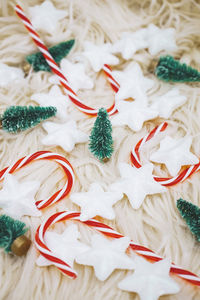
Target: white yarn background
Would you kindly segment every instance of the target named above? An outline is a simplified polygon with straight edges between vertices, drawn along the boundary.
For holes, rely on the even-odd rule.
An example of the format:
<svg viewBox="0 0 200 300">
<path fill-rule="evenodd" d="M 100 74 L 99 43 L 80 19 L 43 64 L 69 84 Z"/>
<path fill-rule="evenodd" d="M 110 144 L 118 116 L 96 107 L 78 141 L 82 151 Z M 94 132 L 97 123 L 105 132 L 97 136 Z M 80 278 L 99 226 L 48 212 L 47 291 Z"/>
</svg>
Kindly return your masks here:
<svg viewBox="0 0 200 300">
<path fill-rule="evenodd" d="M 178 49 L 174 56 L 199 69 L 200 55 L 199 48 L 200 44 L 199 25 L 200 4 L 198 0 L 167 0 L 112 0 L 108 1 L 94 0 L 55 0 L 51 2 L 58 8 L 68 11 L 68 17 L 61 21 L 56 33 L 52 35 L 41 33 L 41 37 L 48 47 L 62 41 L 75 38 L 76 43 L 68 58 L 72 61 L 76 61 L 77 54 L 81 53 L 84 40 L 89 40 L 97 44 L 105 42 L 115 42 L 123 31 L 134 31 L 151 23 L 163 28 L 172 27 L 176 28 L 176 38 Z M 175 263 L 195 273 L 200 275 L 200 264 L 199 245 L 178 213 L 176 206 L 176 200 L 181 197 L 199 206 L 200 191 L 199 184 L 200 174 L 196 174 L 184 183 L 171 188 L 165 194 L 147 197 L 140 209 L 136 211 L 132 209 L 126 196 L 115 205 L 116 219 L 112 222 L 102 220 L 123 234 L 131 237 L 134 241 L 150 248 L 162 256 L 171 258 Z M 96 279 L 92 268 L 75 264 L 75 268 L 78 273 L 78 278 L 74 280 L 69 279 L 54 267 L 42 268 L 36 266 L 35 261 L 37 254 L 33 245 L 25 257 L 20 258 L 0 252 L 0 300 L 70 299 L 75 300 L 80 298 L 86 300 L 139 299 L 138 295 L 122 291 L 117 288 L 117 283 L 130 272 L 116 270 L 105 282 L 101 282 Z M 94 158 L 88 150 L 88 144 L 78 144 L 70 154 L 65 153 L 60 147 L 46 147 L 41 144 L 41 140 L 46 134 L 41 125 L 22 133 L 16 134 L 9 134 L 0 130 L 0 169 L 4 168 L 23 156 L 41 150 L 49 150 L 62 154 L 70 161 L 76 172 L 76 181 L 72 191 L 86 191 L 93 180 L 102 182 L 105 188 L 119 178 L 117 166 L 118 162 L 129 162 L 129 153 L 138 140 L 157 124 L 164 120 L 157 119 L 150 122 L 146 122 L 142 130 L 136 134 L 128 128 L 113 128 L 114 154 L 108 163 L 102 164 Z M 199 139 L 200 87 L 199 83 L 189 84 L 169 84 L 158 81 L 153 74 L 148 74 L 148 66 L 153 58 L 146 50 L 142 50 L 133 56 L 133 60 L 138 62 L 147 76 L 155 81 L 155 86 L 149 93 L 150 97 L 162 94 L 173 86 L 178 86 L 187 97 L 187 102 L 173 113 L 169 120 L 171 136 L 179 137 L 189 134 L 193 136 L 192 152 L 200 157 L 200 144 Z M 0 0 L 0 61 L 12 66 L 20 66 L 25 56 L 37 50 L 29 35 L 16 15 L 13 8 L 16 3 L 12 0 Z M 38 105 L 29 99 L 33 93 L 48 92 L 51 86 L 48 81 L 50 74 L 45 72 L 32 73 L 17 84 L 11 84 L 6 88 L 0 88 L 0 112 L 10 105 Z M 18 172 L 14 175 L 22 181 L 36 179 L 41 181 L 41 186 L 36 198 L 38 200 L 53 194 L 66 181 L 60 168 L 56 163 L 43 161 L 34 163 Z M 102 74 L 95 74 L 89 70 L 89 74 L 94 78 L 96 86 L 92 91 L 81 91 L 79 95 L 86 103 L 94 107 L 108 107 L 114 99 L 112 91 Z M 44 211 L 41 218 L 24 217 L 23 221 L 30 227 L 30 235 L 33 241 L 36 228 L 45 217 L 49 216 L 57 211 L 67 210 L 79 210 L 79 208 L 71 203 L 70 199 L 66 198 L 54 206 Z M 174 276 L 173 278 L 180 284 L 181 290 L 177 295 L 165 296 L 159 299 L 199 299 L 199 289 Z M 93 125 L 94 119 L 86 116 L 71 105 L 70 109 L 72 118 L 78 121 L 78 128 L 89 134 Z M 83 241 L 89 242 L 92 231 L 80 225 Z M 28 6 L 32 6 L 43 2 L 36 0 L 18 2 L 27 11 Z M 168 175 L 165 168 L 155 167 L 155 174 Z M 121 63 L 117 68 L 122 70 L 130 61 L 126 62 L 121 59 Z M 62 231 L 66 224 L 55 225 L 58 230 Z"/>
</svg>

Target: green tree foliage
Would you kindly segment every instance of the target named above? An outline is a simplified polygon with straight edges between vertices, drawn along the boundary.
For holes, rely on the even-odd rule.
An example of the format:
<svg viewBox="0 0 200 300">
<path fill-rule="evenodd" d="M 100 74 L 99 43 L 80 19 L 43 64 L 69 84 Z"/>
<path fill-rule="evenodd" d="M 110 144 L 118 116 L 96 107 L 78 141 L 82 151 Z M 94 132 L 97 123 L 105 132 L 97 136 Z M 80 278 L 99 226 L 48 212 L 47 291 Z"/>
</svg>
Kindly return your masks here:
<svg viewBox="0 0 200 300">
<path fill-rule="evenodd" d="M 171 81 L 172 82 L 196 82 L 200 81 L 200 72 L 199 72 L 195 69 L 189 66 L 184 63 L 180 63 L 177 59 L 176 61 L 172 56 L 163 56 L 165 57 L 160 57 L 160 59 L 156 68 L 155 71 L 156 76 L 160 79 L 167 82 Z"/>
<path fill-rule="evenodd" d="M 54 59 L 57 64 L 59 64 L 62 59 L 66 56 L 67 56 L 73 46 L 75 42 L 75 40 L 68 40 L 70 41 L 63 42 L 56 45 L 48 49 L 50 53 Z M 27 56 L 26 59 L 27 62 L 32 65 L 35 72 L 40 71 L 46 71 L 51 72 L 51 70 L 49 66 L 46 61 L 41 52 L 38 52 Z"/>
<path fill-rule="evenodd" d="M 103 108 L 100 108 L 97 117 L 91 132 L 90 139 L 89 149 L 93 154 L 96 157 L 101 161 L 105 161 L 110 158 L 113 152 L 112 128 L 107 111 Z"/>
<path fill-rule="evenodd" d="M 196 239 L 200 242 L 200 208 L 197 206 L 182 199 L 178 199 L 180 200 L 177 200 L 177 207 L 181 215 L 186 222 L 192 233 L 195 235 Z"/>
</svg>

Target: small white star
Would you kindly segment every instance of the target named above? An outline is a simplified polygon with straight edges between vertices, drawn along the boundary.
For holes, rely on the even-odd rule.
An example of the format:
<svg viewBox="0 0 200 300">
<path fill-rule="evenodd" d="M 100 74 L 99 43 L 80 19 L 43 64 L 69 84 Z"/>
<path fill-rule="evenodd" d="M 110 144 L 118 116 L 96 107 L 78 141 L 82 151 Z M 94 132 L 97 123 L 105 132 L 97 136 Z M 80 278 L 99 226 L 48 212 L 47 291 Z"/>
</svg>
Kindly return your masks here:
<svg viewBox="0 0 200 300">
<path fill-rule="evenodd" d="M 153 168 L 153 164 L 150 163 L 145 165 L 138 169 L 128 164 L 124 163 L 120 163 L 119 168 L 121 179 L 117 182 L 113 183 L 111 186 L 111 190 L 116 191 L 122 192 L 127 195 L 128 198 L 133 209 L 139 209 L 147 195 L 151 195 L 165 192 L 167 189 L 155 181 L 152 174 Z"/>
<path fill-rule="evenodd" d="M 3 208 L 5 214 L 7 214 L 12 217 L 18 219 L 25 215 L 32 216 L 37 216 L 35 217 L 41 216 L 41 212 L 36 208 L 34 195 L 36 194 L 40 185 L 39 181 L 26 181 L 20 184 L 17 179 L 11 174 L 7 174 L 3 182 L 3 187 L 0 191 L 0 207 Z"/>
<path fill-rule="evenodd" d="M 37 5 L 29 8 L 29 13 L 31 17 L 31 21 L 33 25 L 36 30 L 41 30 L 47 32 L 51 34 L 55 32 L 57 28 L 58 24 L 59 21 L 67 16 L 67 11 L 63 10 L 56 9 L 54 5 L 50 1 L 46 0 L 41 5 Z"/>
<path fill-rule="evenodd" d="M 123 197 L 123 193 L 115 192 L 111 191 L 105 192 L 104 191 L 99 183 L 93 183 L 90 187 L 88 192 L 82 193 L 75 193 L 70 196 L 72 202 L 80 206 L 81 208 L 81 212 L 80 219 L 81 221 L 85 221 L 98 215 L 104 218 L 109 219 L 111 220 L 115 218 L 115 214 L 113 209 L 112 206 Z"/>
<path fill-rule="evenodd" d="M 60 118 L 61 120 L 65 120 L 69 118 L 67 111 L 68 108 L 70 104 L 70 102 L 67 95 L 64 95 L 61 91 L 61 90 L 58 86 L 54 85 L 50 90 L 48 93 L 38 93 L 34 94 L 31 96 L 31 100 L 33 100 L 40 104 L 42 106 L 55 106 L 57 109 L 56 117 Z"/>
<path fill-rule="evenodd" d="M 52 252 L 55 255 L 60 259 L 64 261 L 72 267 L 73 267 L 75 257 L 79 254 L 88 250 L 89 248 L 87 245 L 77 240 L 80 238 L 80 234 L 78 230 L 77 225 L 73 224 L 69 226 L 68 226 L 62 234 L 54 233 L 56 232 L 47 231 L 45 235 L 45 243 L 46 245 Z M 41 255 L 40 255 L 37 260 L 36 262 L 38 266 L 46 266 L 53 265 L 55 264 L 51 261 L 47 260 L 46 258 Z"/>
<path fill-rule="evenodd" d="M 48 133 L 48 135 L 42 139 L 42 143 L 45 145 L 57 145 L 61 147 L 67 152 L 68 152 L 72 151 L 76 143 L 84 143 L 88 141 L 88 135 L 81 131 L 77 129 L 76 121 L 72 120 L 65 123 L 60 123 L 46 122 L 42 125 L 44 128 Z"/>
<path fill-rule="evenodd" d="M 191 136 L 187 136 L 183 138 L 179 139 L 174 139 L 169 136 L 166 136 L 160 143 L 160 148 L 150 156 L 150 160 L 154 162 L 161 163 L 165 164 L 169 172 L 172 176 L 176 176 L 181 167 L 187 165 L 194 164 L 198 164 L 199 160 L 195 155 L 190 152 L 190 148 L 192 143 L 192 138 Z"/>
<path fill-rule="evenodd" d="M 141 257 L 137 257 L 134 261 L 136 266 L 134 273 L 121 281 L 118 285 L 119 288 L 130 292 L 134 292 L 139 294 L 141 300 L 157 300 L 160 296 L 165 295 L 174 294 L 179 293 L 180 289 L 178 285 L 175 281 L 170 278 L 169 273 L 171 264 L 168 259 L 164 259 L 158 262 L 154 263 L 150 263 Z"/>
<path fill-rule="evenodd" d="M 99 234 L 92 235 L 91 244 L 91 248 L 87 251 L 79 255 L 75 259 L 77 263 L 94 267 L 96 277 L 102 281 L 106 280 L 115 269 L 134 269 L 134 261 L 125 254 L 125 252 L 129 245 L 130 241 L 129 237 L 124 237 L 117 239 L 111 240 L 106 238 Z"/>
<path fill-rule="evenodd" d="M 84 52 L 81 54 L 83 55 L 88 59 L 92 67 L 95 72 L 99 72 L 103 67 L 104 64 L 115 65 L 116 65 L 119 63 L 119 59 L 111 53 L 112 51 L 112 45 L 108 43 L 107 44 L 99 45 L 94 45 L 93 43 L 89 42 L 85 42 L 84 45 Z"/>
<path fill-rule="evenodd" d="M 0 87 L 4 87 L 8 85 L 9 83 L 16 82 L 23 78 L 24 78 L 24 74 L 22 70 L 16 67 L 11 67 L 3 63 L 0 63 Z"/>
</svg>

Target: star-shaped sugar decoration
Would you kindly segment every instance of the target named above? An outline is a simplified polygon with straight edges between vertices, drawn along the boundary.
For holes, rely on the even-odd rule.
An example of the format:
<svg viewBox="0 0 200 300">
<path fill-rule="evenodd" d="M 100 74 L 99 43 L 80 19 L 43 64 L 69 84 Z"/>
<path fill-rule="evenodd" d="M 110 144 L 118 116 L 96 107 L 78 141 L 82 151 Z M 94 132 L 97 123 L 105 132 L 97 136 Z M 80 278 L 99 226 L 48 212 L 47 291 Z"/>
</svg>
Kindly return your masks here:
<svg viewBox="0 0 200 300">
<path fill-rule="evenodd" d="M 133 209 L 139 209 L 147 195 L 152 195 L 165 192 L 167 189 L 154 180 L 152 173 L 153 171 L 153 164 L 149 163 L 145 165 L 138 169 L 126 163 L 119 163 L 119 170 L 121 178 L 120 180 L 116 182 L 111 185 L 111 190 L 121 192 L 127 195 L 128 198 Z"/>
<path fill-rule="evenodd" d="M 98 72 L 103 68 L 104 64 L 115 65 L 116 65 L 119 63 L 119 59 L 111 53 L 112 51 L 112 45 L 109 43 L 101 45 L 95 45 L 92 43 L 88 41 L 87 40 L 84 44 L 84 52 L 81 54 L 83 55 L 88 59 L 91 65 L 91 66 L 95 72 Z"/>
<path fill-rule="evenodd" d="M 187 98 L 186 96 L 180 94 L 180 92 L 179 88 L 174 88 L 172 89 L 163 95 L 159 97 L 154 98 L 153 103 L 151 106 L 151 108 L 157 110 L 160 117 L 165 118 L 169 118 L 174 110 L 176 109 L 186 102 Z"/>
<path fill-rule="evenodd" d="M 72 224 L 66 228 L 62 234 L 59 234 L 51 231 L 47 231 L 44 238 L 46 246 L 50 249 L 52 253 L 58 257 L 60 259 L 64 261 L 72 267 L 73 267 L 75 257 L 80 254 L 88 250 L 89 248 L 87 245 L 79 241 L 80 235 L 76 224 Z M 45 266 L 53 265 L 55 263 L 44 258 L 41 254 L 36 261 L 37 265 L 42 267 Z"/>
<path fill-rule="evenodd" d="M 190 152 L 190 150 L 192 142 L 192 137 L 188 136 L 178 139 L 173 138 L 169 136 L 166 136 L 160 143 L 160 148 L 150 156 L 150 160 L 154 162 L 159 163 L 165 164 L 169 172 L 172 176 L 176 176 L 182 166 L 189 165 L 198 164 L 199 160 L 195 155 Z"/>
<path fill-rule="evenodd" d="M 69 122 L 63 123 L 46 122 L 42 125 L 45 130 L 46 130 L 48 134 L 42 139 L 42 143 L 45 145 L 57 145 L 61 147 L 67 152 L 71 152 L 76 144 L 80 143 L 84 143 L 88 141 L 88 135 L 81 131 L 77 129 L 77 126 L 75 121 L 74 120 L 70 120 Z"/>
<path fill-rule="evenodd" d="M 130 241 L 129 237 L 124 237 L 117 239 L 112 240 L 104 237 L 100 234 L 96 234 L 92 236 L 91 243 L 91 248 L 87 251 L 81 254 L 76 257 L 76 261 L 77 263 L 94 267 L 95 274 L 98 279 L 102 281 L 106 280 L 111 274 L 115 269 L 134 269 L 134 261 L 130 258 L 128 256 L 125 252 L 129 245 Z"/>
<path fill-rule="evenodd" d="M 122 126 L 126 125 L 131 129 L 136 132 L 142 129 L 144 122 L 155 118 L 158 116 L 158 111 L 147 106 L 139 103 L 139 101 L 127 102 L 129 101 L 122 101 L 118 103 L 117 102 L 116 106 L 118 110 L 118 113 L 112 117 L 112 125 L 115 126 Z"/>
<path fill-rule="evenodd" d="M 158 262 L 154 263 L 147 262 L 146 260 L 141 257 L 136 257 L 134 261 L 135 263 L 135 270 L 133 274 L 128 276 L 120 282 L 119 281 L 118 287 L 123 290 L 131 292 L 138 293 L 140 297 L 140 300 L 157 300 L 160 296 L 165 295 L 174 294 L 179 293 L 180 289 L 178 285 L 169 275 L 171 263 L 168 259 L 164 259 Z"/>
<path fill-rule="evenodd" d="M 135 63 L 130 63 L 127 68 L 122 71 L 113 71 L 113 76 L 117 81 L 119 83 L 120 87 L 115 97 L 116 101 L 124 100 L 130 98 L 137 100 L 141 103 L 141 102 L 146 104 L 147 103 L 147 99 L 146 92 L 153 87 L 154 83 L 154 81 L 144 76 L 140 67 L 139 64 Z"/>
<path fill-rule="evenodd" d="M 0 208 L 3 208 L 4 213 L 14 218 L 19 219 L 24 215 L 33 216 L 37 216 L 35 217 L 41 216 L 41 212 L 36 208 L 34 195 L 37 193 L 40 183 L 37 181 L 27 181 L 20 183 L 12 174 L 7 174 L 4 179 L 3 183 L 3 187 L 0 191 Z"/>
<path fill-rule="evenodd" d="M 76 62 L 78 63 L 72 63 L 67 59 L 62 59 L 61 64 L 60 62 L 60 67 L 62 71 L 62 72 L 67 79 L 71 88 L 76 92 L 80 90 L 81 89 L 92 89 L 94 85 L 92 80 L 85 72 L 85 65 L 82 63 Z M 59 80 L 58 80 L 57 76 L 53 76 L 49 78 L 50 83 L 59 84 Z"/>
<path fill-rule="evenodd" d="M 6 87 L 9 83 L 16 82 L 24 78 L 24 74 L 22 70 L 16 67 L 12 67 L 0 62 L 0 87 Z"/>
<path fill-rule="evenodd" d="M 175 29 L 173 28 L 161 29 L 153 24 L 150 24 L 147 29 L 148 33 L 147 44 L 148 42 L 148 48 L 151 55 L 155 55 L 164 50 L 164 51 L 168 53 L 177 50 L 177 47 L 175 37 Z"/>
<path fill-rule="evenodd" d="M 29 7 L 29 12 L 33 26 L 36 30 L 41 30 L 47 32 L 51 34 L 55 32 L 59 23 L 59 21 L 66 17 L 67 15 L 67 11 L 58 9 L 53 5 L 51 1 L 45 0 L 42 4 L 33 6 L 34 7 Z"/>
<path fill-rule="evenodd" d="M 67 95 L 64 95 L 61 90 L 58 86 L 54 85 L 50 90 L 48 93 L 36 93 L 31 96 L 31 100 L 33 100 L 40 104 L 42 106 L 53 106 L 57 108 L 57 110 L 56 117 L 57 117 L 62 120 L 65 120 L 69 118 L 67 111 L 68 108 L 70 104 L 70 102 Z"/>
<path fill-rule="evenodd" d="M 123 193 L 110 191 L 105 192 L 99 183 L 93 183 L 90 187 L 88 191 L 89 192 L 75 193 L 70 196 L 70 197 L 73 203 L 78 204 L 81 208 L 81 212 L 80 219 L 81 221 L 85 221 L 98 215 L 106 219 L 110 219 L 111 220 L 115 218 L 115 214 L 113 208 L 111 207 L 123 197 Z"/>
</svg>

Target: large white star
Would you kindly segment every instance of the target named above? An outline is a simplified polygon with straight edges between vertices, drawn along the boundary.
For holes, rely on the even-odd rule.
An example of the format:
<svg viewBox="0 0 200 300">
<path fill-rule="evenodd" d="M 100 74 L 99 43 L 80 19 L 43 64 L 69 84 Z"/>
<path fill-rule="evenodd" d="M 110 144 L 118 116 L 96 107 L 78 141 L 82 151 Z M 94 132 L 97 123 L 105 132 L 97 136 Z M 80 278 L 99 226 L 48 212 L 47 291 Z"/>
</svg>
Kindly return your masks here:
<svg viewBox="0 0 200 300">
<path fill-rule="evenodd" d="M 59 21 L 67 16 L 67 11 L 65 10 L 60 10 L 55 8 L 51 1 L 45 0 L 41 5 L 37 5 L 32 7 L 29 7 L 29 12 L 31 19 L 31 21 L 33 25 L 36 30 L 41 30 L 47 32 L 51 34 L 55 32 L 57 28 Z"/>
<path fill-rule="evenodd" d="M 195 155 L 190 152 L 190 148 L 192 143 L 192 138 L 191 136 L 187 136 L 183 138 L 178 139 L 174 139 L 169 136 L 166 136 L 160 143 L 160 148 L 150 156 L 150 160 L 154 162 L 161 163 L 165 164 L 169 171 L 169 173 L 173 176 L 177 175 L 178 172 L 182 166 L 193 164 L 198 164 L 199 160 Z"/>
<path fill-rule="evenodd" d="M 120 282 L 119 281 L 118 287 L 123 290 L 129 291 L 130 292 L 134 292 L 139 294 L 141 300 L 157 300 L 160 296 L 165 295 L 174 294 L 179 293 L 180 289 L 178 285 L 175 281 L 170 278 L 169 273 L 171 264 L 168 259 L 164 259 L 158 262 L 154 263 L 150 263 L 141 257 L 137 257 L 134 261 L 136 266 L 133 274 L 127 277 Z"/>
<path fill-rule="evenodd" d="M 33 100 L 40 104 L 42 106 L 55 106 L 57 109 L 56 117 L 60 118 L 61 120 L 65 120 L 69 118 L 67 111 L 68 108 L 70 104 L 70 102 L 67 95 L 64 95 L 61 91 L 61 90 L 58 86 L 54 85 L 50 90 L 48 93 L 38 93 L 34 94 L 31 96 L 31 100 Z"/>
<path fill-rule="evenodd" d="M 116 106 L 118 110 L 118 113 L 112 117 L 112 125 L 115 126 L 122 126 L 126 125 L 134 131 L 140 131 L 142 127 L 144 122 L 155 118 L 158 116 L 158 111 L 147 106 L 139 103 L 139 101 L 130 102 L 126 101 L 122 101 L 118 103 L 117 102 Z"/>
<path fill-rule="evenodd" d="M 6 86 L 10 83 L 19 81 L 20 79 L 24 78 L 24 74 L 22 70 L 16 67 L 12 67 L 7 65 L 3 63 L 0 63 L 0 87 L 4 87 Z"/>
<path fill-rule="evenodd" d="M 42 126 L 44 127 L 44 128 L 48 133 L 48 135 L 42 139 L 42 143 L 45 145 L 57 145 L 61 147 L 67 152 L 68 152 L 72 151 L 76 143 L 84 143 L 88 141 L 88 135 L 81 131 L 77 129 L 76 121 L 72 120 L 65 123 L 44 122 Z"/>
<path fill-rule="evenodd" d="M 60 62 L 60 67 L 62 71 L 62 72 L 67 79 L 71 88 L 76 92 L 81 89 L 92 89 L 94 85 L 92 79 L 88 76 L 86 75 L 85 70 L 85 65 L 82 63 L 72 63 L 67 59 L 62 59 L 61 64 Z M 54 83 L 59 84 L 59 80 L 58 80 L 57 76 L 51 76 L 49 79 L 50 82 L 56 84 Z"/>
<path fill-rule="evenodd" d="M 147 43 L 149 44 L 148 48 L 151 55 L 155 55 L 162 51 L 163 50 L 168 53 L 177 50 L 177 47 L 175 39 L 175 29 L 173 28 L 161 29 L 153 24 L 150 24 L 147 29 L 148 33 Z"/>
<path fill-rule="evenodd" d="M 187 98 L 186 96 L 180 94 L 179 88 L 174 88 L 172 89 L 163 95 L 159 97 L 155 97 L 153 100 L 153 105 L 152 103 L 151 108 L 157 110 L 159 114 L 159 116 L 166 119 L 170 117 L 173 111 L 186 102 Z"/>
<path fill-rule="evenodd" d="M 167 189 L 155 181 L 152 174 L 153 168 L 153 164 L 150 163 L 145 165 L 138 169 L 126 163 L 120 163 L 119 168 L 121 179 L 111 185 L 111 190 L 116 191 L 122 192 L 127 195 L 128 198 L 133 209 L 139 209 L 147 195 L 151 195 L 165 192 Z"/>
<path fill-rule="evenodd" d="M 75 259 L 77 263 L 94 267 L 95 274 L 98 279 L 102 281 L 106 280 L 115 269 L 134 269 L 134 261 L 125 254 L 125 252 L 129 245 L 130 239 L 127 237 L 111 240 L 106 238 L 99 234 L 92 235 L 91 244 L 91 248 L 87 251 L 79 255 Z"/>
<path fill-rule="evenodd" d="M 4 213 L 14 218 L 19 219 L 24 215 L 33 216 L 41 216 L 41 212 L 36 208 L 35 201 L 34 197 L 40 185 L 39 181 L 26 181 L 20 184 L 17 179 L 11 174 L 7 174 L 3 182 L 3 187 L 0 191 L 0 207 L 3 208 Z"/>
<path fill-rule="evenodd" d="M 111 53 L 112 51 L 112 45 L 108 43 L 107 44 L 99 45 L 94 45 L 93 43 L 86 41 L 84 44 L 84 52 L 81 54 L 83 55 L 88 59 L 92 67 L 95 72 L 99 72 L 103 67 L 104 64 L 115 65 L 116 65 L 119 63 L 119 59 Z"/>
<path fill-rule="evenodd" d="M 105 193 L 103 189 L 99 183 L 93 183 L 90 187 L 88 191 L 89 192 L 75 193 L 70 196 L 70 197 L 73 203 L 78 204 L 81 208 L 81 212 L 80 219 L 81 221 L 85 221 L 98 215 L 104 218 L 109 219 L 113 219 L 115 218 L 115 214 L 113 209 L 112 206 L 123 197 L 123 193 L 110 191 L 106 192 Z"/>
<path fill-rule="evenodd" d="M 55 255 L 60 259 L 64 261 L 72 267 L 73 267 L 75 257 L 83 252 L 87 251 L 89 248 L 87 245 L 77 240 L 81 237 L 76 224 L 71 224 L 73 225 L 68 226 L 62 234 L 54 233 L 56 232 L 47 231 L 45 235 L 45 243 L 46 245 L 52 252 Z M 54 265 L 54 262 L 48 260 L 40 254 L 36 262 L 38 266 L 45 266 Z"/>
</svg>

